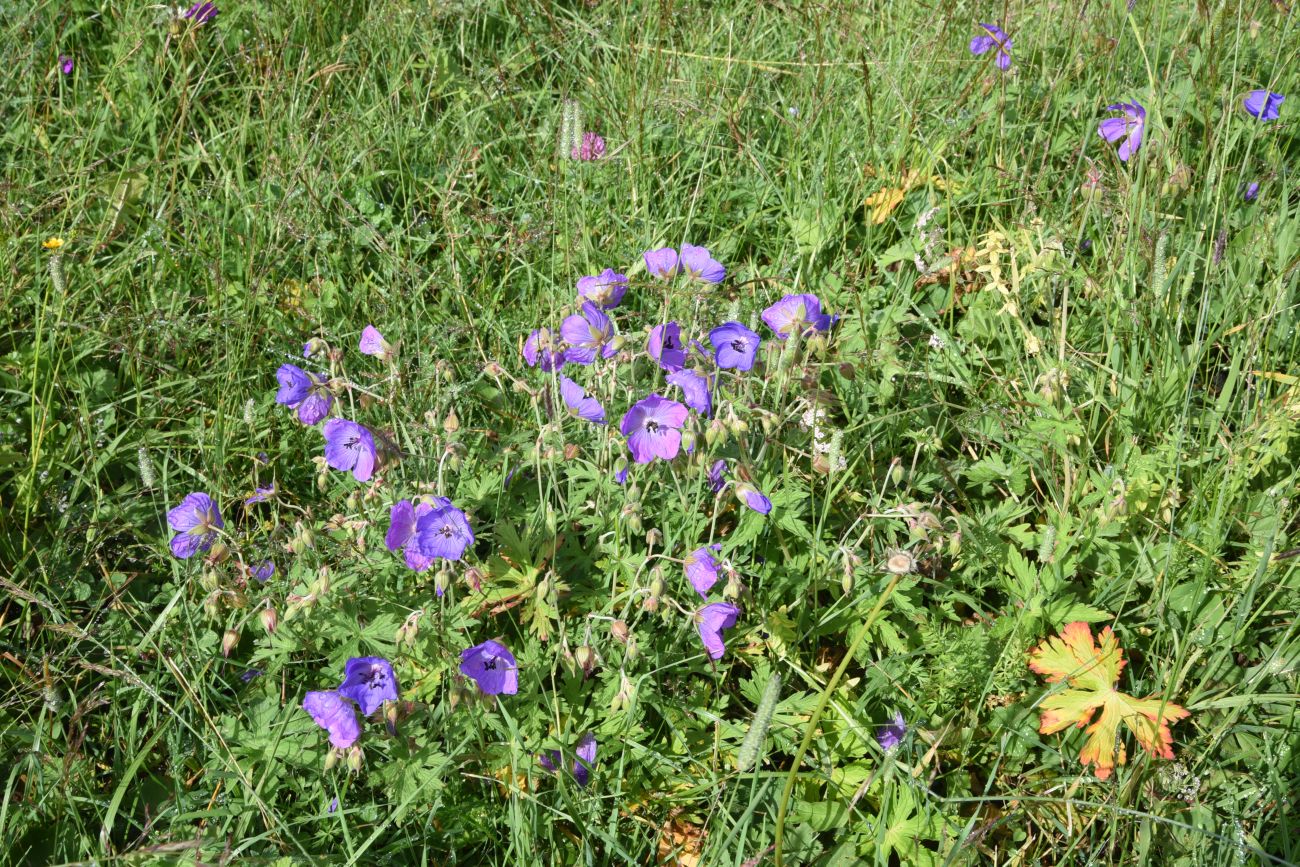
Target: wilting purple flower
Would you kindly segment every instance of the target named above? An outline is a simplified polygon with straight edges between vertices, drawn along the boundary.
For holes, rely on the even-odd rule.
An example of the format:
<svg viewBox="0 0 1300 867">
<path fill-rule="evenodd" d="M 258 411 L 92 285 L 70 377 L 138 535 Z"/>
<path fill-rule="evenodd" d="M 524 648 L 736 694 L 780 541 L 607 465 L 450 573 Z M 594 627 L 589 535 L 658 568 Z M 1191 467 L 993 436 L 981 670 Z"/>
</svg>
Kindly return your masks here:
<svg viewBox="0 0 1300 867">
<path fill-rule="evenodd" d="M 360 736 L 360 727 L 353 705 L 333 690 L 308 692 L 304 698 L 303 707 L 311 716 L 315 722 L 329 733 L 331 745 L 342 750 L 353 745 Z"/>
<path fill-rule="evenodd" d="M 709 333 L 709 339 L 715 349 L 715 360 L 719 368 L 749 371 L 753 366 L 761 340 L 760 336 L 739 322 L 730 321 L 712 329 Z"/>
<path fill-rule="evenodd" d="M 978 25 L 988 33 L 971 39 L 970 52 L 975 55 L 981 55 L 996 47 L 998 51 L 995 63 L 1003 72 L 1011 66 L 1010 52 L 1012 47 L 1012 40 L 1006 33 L 996 26 L 991 24 L 982 23 Z"/>
<path fill-rule="evenodd" d="M 793 294 L 784 296 L 781 300 L 765 309 L 761 318 L 774 332 L 778 338 L 784 340 L 796 333 L 803 335 L 816 331 L 828 331 L 835 318 L 822 312 L 819 298 L 813 294 Z"/>
<path fill-rule="evenodd" d="M 883 749 L 888 750 L 898 746 L 907 732 L 907 726 L 901 712 L 895 712 L 892 724 L 879 727 L 877 738 L 878 742 Z"/>
<path fill-rule="evenodd" d="M 436 498 L 430 511 L 425 514 L 416 514 L 414 545 L 421 554 L 430 558 L 441 558 L 449 560 L 460 560 L 469 546 L 474 543 L 475 537 L 464 512 L 455 507 L 448 498 Z"/>
<path fill-rule="evenodd" d="M 683 244 L 681 250 L 679 261 L 680 270 L 693 278 L 709 283 L 719 283 L 725 278 L 726 270 L 721 264 L 712 258 L 708 248 Z"/>
<path fill-rule="evenodd" d="M 711 491 L 715 494 L 719 493 L 725 486 L 725 476 L 727 472 L 727 463 L 725 459 L 718 459 L 711 467 L 708 473 L 708 480 L 710 485 Z"/>
<path fill-rule="evenodd" d="M 626 437 L 634 460 L 638 463 L 649 463 L 657 457 L 670 460 L 678 454 L 681 442 L 680 430 L 686 422 L 688 411 L 684 405 L 664 398 L 657 394 L 651 394 L 634 405 L 623 417 L 620 430 Z"/>
<path fill-rule="evenodd" d="M 274 497 L 276 491 L 276 487 L 273 482 L 270 486 L 262 487 L 256 487 L 254 494 L 243 500 L 246 506 L 266 501 Z"/>
<path fill-rule="evenodd" d="M 543 372 L 550 372 L 560 369 L 566 361 L 565 352 L 559 348 L 559 342 L 548 328 L 541 328 L 533 331 L 526 340 L 522 352 L 524 359 L 530 367 L 540 367 Z"/>
<path fill-rule="evenodd" d="M 406 564 L 410 568 L 418 572 L 426 571 L 432 564 L 433 558 L 424 555 L 413 542 L 418 518 L 433 511 L 433 506 L 429 502 L 421 501 L 413 505 L 410 500 L 397 501 L 390 509 L 390 524 L 385 537 L 385 544 L 390 552 L 403 551 Z"/>
<path fill-rule="evenodd" d="M 671 246 L 643 252 L 643 257 L 648 271 L 651 275 L 666 279 L 673 278 L 679 271 L 679 259 L 677 251 Z"/>
<path fill-rule="evenodd" d="M 1251 91 L 1249 95 L 1244 99 L 1243 104 L 1247 112 L 1264 122 L 1276 120 L 1279 116 L 1279 110 L 1286 97 L 1281 94 L 1262 89 Z"/>
<path fill-rule="evenodd" d="M 682 369 L 686 360 L 686 351 L 681 339 L 680 326 L 675 321 L 653 327 L 650 333 L 647 349 L 649 355 L 666 371 L 675 372 Z"/>
<path fill-rule="evenodd" d="M 575 143 L 571 150 L 571 159 L 585 161 L 592 161 L 600 159 L 604 156 L 606 148 L 604 139 L 599 135 L 593 132 L 585 132 L 580 143 Z"/>
<path fill-rule="evenodd" d="M 665 377 L 667 382 L 682 389 L 686 405 L 703 415 L 710 416 L 712 407 L 709 377 L 690 369 L 682 369 Z"/>
<path fill-rule="evenodd" d="M 721 658 L 726 650 L 722 636 L 722 630 L 734 627 L 741 610 L 732 603 L 722 602 L 712 603 L 701 608 L 695 616 L 698 631 L 703 644 L 711 659 L 716 660 Z"/>
<path fill-rule="evenodd" d="M 397 682 L 391 664 L 382 657 L 349 658 L 345 666 L 345 678 L 337 690 L 338 694 L 357 703 L 363 717 L 368 717 L 383 705 L 384 701 L 396 701 L 399 697 Z"/>
<path fill-rule="evenodd" d="M 185 18 L 191 19 L 197 24 L 203 24 L 208 22 L 218 15 L 219 11 L 215 4 L 211 2 L 196 2 L 184 15 Z"/>
<path fill-rule="evenodd" d="M 615 308 L 620 304 L 628 288 L 627 276 L 607 268 L 598 275 L 580 277 L 576 285 L 579 296 L 598 305 L 606 310 Z"/>
<path fill-rule="evenodd" d="M 167 512 L 168 525 L 176 532 L 169 543 L 174 555 L 181 559 L 187 559 L 200 551 L 207 552 L 217 537 L 217 531 L 224 528 L 224 523 L 217 505 L 207 493 L 192 492 L 183 499 L 180 505 Z"/>
<path fill-rule="evenodd" d="M 573 766 L 573 774 L 579 785 L 586 786 L 589 780 L 590 770 L 594 766 L 597 747 L 597 742 L 594 735 L 590 733 L 586 733 L 580 737 L 575 750 L 576 756 Z M 564 760 L 559 750 L 551 750 L 539 755 L 539 764 L 550 773 L 555 773 Z"/>
<path fill-rule="evenodd" d="M 597 424 L 606 424 L 605 410 L 596 397 L 588 397 L 582 387 L 568 378 L 561 376 L 560 381 L 561 396 L 570 414 Z"/>
<path fill-rule="evenodd" d="M 1245 186 L 1243 193 L 1243 199 L 1247 202 L 1253 202 L 1258 198 L 1259 182 L 1251 182 Z"/>
<path fill-rule="evenodd" d="M 393 356 L 393 348 L 373 325 L 367 325 L 363 330 L 360 338 L 359 351 L 363 354 L 376 357 L 388 362 Z"/>
<path fill-rule="evenodd" d="M 763 494 L 749 483 L 739 482 L 733 487 L 733 492 L 738 499 L 749 508 L 766 516 L 772 510 L 772 502 Z"/>
<path fill-rule="evenodd" d="M 1119 111 L 1123 113 L 1123 117 L 1107 118 L 1099 124 L 1098 133 L 1108 142 L 1113 143 L 1124 137 L 1124 141 L 1119 148 L 1118 155 L 1121 160 L 1127 162 L 1137 151 L 1142 143 L 1146 113 L 1142 105 L 1135 101 L 1131 103 L 1120 103 L 1108 106 L 1107 111 Z"/>
<path fill-rule="evenodd" d="M 260 582 L 264 583 L 274 576 L 275 572 L 275 565 L 272 560 L 268 559 L 250 567 L 249 573 L 252 577 Z"/>
<path fill-rule="evenodd" d="M 279 388 L 276 395 L 277 403 L 297 409 L 297 414 L 301 422 L 308 425 L 315 425 L 328 414 L 334 398 L 328 387 L 328 382 L 324 377 L 310 374 L 293 364 L 285 363 L 276 372 Z"/>
<path fill-rule="evenodd" d="M 73 72 L 75 65 L 74 60 L 71 56 L 63 55 L 59 55 L 58 61 L 59 69 L 64 76 L 69 75 Z"/>
<path fill-rule="evenodd" d="M 325 456 L 328 465 L 337 470 L 352 471 L 355 480 L 364 482 L 371 478 L 376 460 L 376 448 L 372 434 L 365 427 L 352 421 L 335 417 L 324 424 L 323 433 L 326 441 Z"/>
<path fill-rule="evenodd" d="M 608 315 L 595 302 L 587 301 L 582 306 L 581 313 L 566 317 L 561 326 L 560 333 L 568 347 L 565 351 L 565 361 L 584 365 L 588 365 L 594 362 L 598 354 L 608 359 L 615 351 L 609 343 L 614 335 L 614 326 Z"/>
<path fill-rule="evenodd" d="M 248 683 L 264 674 L 263 670 L 252 668 L 242 673 L 240 676 L 241 682 Z"/>
<path fill-rule="evenodd" d="M 515 657 L 505 646 L 494 640 L 488 640 L 480 644 L 462 651 L 462 661 L 458 670 L 475 681 L 482 692 L 491 695 L 516 693 L 518 684 L 517 665 Z"/>
<path fill-rule="evenodd" d="M 716 543 L 696 549 L 684 557 L 684 568 L 686 576 L 692 586 L 701 597 L 707 599 L 707 593 L 719 578 L 719 563 L 711 552 L 721 550 L 721 545 Z"/>
<path fill-rule="evenodd" d="M 339 805 L 339 800 L 337 796 L 334 796 L 327 808 L 327 813 L 332 814 L 338 811 Z"/>
</svg>

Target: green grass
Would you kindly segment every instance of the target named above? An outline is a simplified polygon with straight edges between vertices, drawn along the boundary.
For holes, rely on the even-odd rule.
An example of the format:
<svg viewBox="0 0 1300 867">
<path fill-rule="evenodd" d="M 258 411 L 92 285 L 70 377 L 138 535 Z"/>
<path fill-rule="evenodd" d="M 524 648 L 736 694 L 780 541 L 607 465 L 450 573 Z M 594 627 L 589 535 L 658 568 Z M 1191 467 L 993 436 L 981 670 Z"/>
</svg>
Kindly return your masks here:
<svg viewBox="0 0 1300 867">
<path fill-rule="evenodd" d="M 0 4 L 0 633 L 1 859 L 8 863 L 143 863 L 223 859 L 516 865 L 654 863 L 664 825 L 701 838 L 705 865 L 784 864 L 1298 864 L 1300 752 L 1296 465 L 1300 411 L 1297 13 L 1276 2 L 999 4 L 481 3 L 227 3 L 212 24 L 169 26 L 165 10 L 68 0 Z M 673 392 L 645 359 L 576 377 L 605 400 L 609 430 L 547 420 L 547 377 L 519 360 L 523 336 L 572 312 L 575 279 L 608 266 L 633 275 L 618 325 L 639 351 L 645 327 L 674 318 L 695 332 L 731 318 L 755 325 L 769 348 L 763 372 L 723 379 L 715 428 L 690 460 L 635 469 L 628 488 L 612 483 L 621 414 L 648 391 Z M 1147 756 L 1127 737 L 1129 763 L 1102 782 L 1078 761 L 1084 733 L 1039 734 L 1039 703 L 1052 689 L 1026 667 L 1028 651 L 1075 619 L 1113 626 L 1128 660 L 1118 688 L 1182 704 L 1171 762 Z M 274 403 L 275 369 L 315 335 L 343 351 L 332 372 L 362 387 L 340 398 L 341 412 L 385 433 L 404 455 L 373 488 L 315 466 L 322 438 Z M 299 706 L 306 691 L 334 687 L 349 656 L 388 656 L 404 687 L 398 737 L 367 721 L 362 770 L 324 769 L 326 740 Z M 410 572 L 382 546 L 390 503 L 428 489 L 469 511 L 479 541 L 467 561 L 444 574 Z M 746 584 L 744 612 L 716 666 L 701 655 L 679 559 L 716 538 Z M 199 489 L 219 500 L 236 551 L 278 565 L 265 587 L 225 564 L 172 558 L 165 511 Z M 789 292 L 812 292 L 842 318 L 829 342 L 782 353 L 756 314 Z M 705 243 L 730 272 L 720 288 L 665 287 L 638 268 L 643 249 Z M 520 657 L 520 693 L 491 704 L 455 674 L 461 648 L 497 636 Z M 766 519 L 711 496 L 702 473 L 718 455 L 742 464 L 777 506 Z M 1145 145 L 1128 165 L 1095 132 L 1108 104 L 1135 99 L 1149 111 Z M 571 747 L 588 730 L 601 742 L 589 787 L 542 772 L 536 754 Z M 566 99 L 609 144 L 602 162 L 564 160 L 557 144 Z M 1014 39 L 1012 75 L 966 51 L 977 21 L 1000 21 Z M 801 415 L 820 405 L 844 468 L 819 466 Z M 401 346 L 395 375 L 355 350 L 368 322 Z M 1288 94 L 1279 122 L 1263 125 L 1240 108 L 1255 87 Z M 885 753 L 873 735 L 899 710 L 912 727 L 899 748 Z M 908 175 L 902 202 L 878 223 L 867 199 Z M 915 263 L 968 248 L 959 265 L 922 280 Z M 242 499 L 273 478 L 278 501 L 244 509 Z M 901 549 L 917 561 L 900 579 L 883 567 Z M 583 644 L 600 657 L 589 679 L 572 662 Z M 761 701 L 774 672 L 783 675 L 778 704 Z M 258 624 L 266 605 L 279 612 L 274 636 Z M 613 638 L 613 620 L 626 621 L 636 646 Z"/>
</svg>

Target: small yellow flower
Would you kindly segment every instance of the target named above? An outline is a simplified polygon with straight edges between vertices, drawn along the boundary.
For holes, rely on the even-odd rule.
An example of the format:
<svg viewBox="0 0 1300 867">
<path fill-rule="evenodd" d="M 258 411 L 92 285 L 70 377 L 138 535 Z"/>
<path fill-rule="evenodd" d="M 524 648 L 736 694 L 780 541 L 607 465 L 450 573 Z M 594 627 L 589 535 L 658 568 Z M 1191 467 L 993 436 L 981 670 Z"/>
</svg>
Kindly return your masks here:
<svg viewBox="0 0 1300 867">
<path fill-rule="evenodd" d="M 61 237 L 56 236 L 52 236 L 44 241 L 42 245 L 44 249 L 53 251 L 61 248 L 65 242 Z"/>
</svg>

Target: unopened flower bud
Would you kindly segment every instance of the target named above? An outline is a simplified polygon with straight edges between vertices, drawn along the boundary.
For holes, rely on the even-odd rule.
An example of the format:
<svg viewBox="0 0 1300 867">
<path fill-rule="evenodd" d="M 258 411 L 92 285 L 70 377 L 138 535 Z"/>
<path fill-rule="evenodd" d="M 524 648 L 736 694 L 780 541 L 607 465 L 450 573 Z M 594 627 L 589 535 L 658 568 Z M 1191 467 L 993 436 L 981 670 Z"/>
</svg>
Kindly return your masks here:
<svg viewBox="0 0 1300 867">
<path fill-rule="evenodd" d="M 259 611 L 259 616 L 262 626 L 268 634 L 274 634 L 278 626 L 278 612 L 273 606 L 268 606 Z"/>
<path fill-rule="evenodd" d="M 388 701 L 384 705 L 384 715 L 386 728 L 390 736 L 396 737 L 397 733 L 398 711 L 398 705 L 396 702 Z"/>
<path fill-rule="evenodd" d="M 442 425 L 444 431 L 449 434 L 456 433 L 460 428 L 460 422 L 454 409 L 451 409 L 443 420 Z"/>
<path fill-rule="evenodd" d="M 726 443 L 727 437 L 727 429 L 724 423 L 719 419 L 715 418 L 709 422 L 705 430 L 704 437 L 706 444 L 709 448 L 714 448 Z"/>
<path fill-rule="evenodd" d="M 484 573 L 477 567 L 471 567 L 466 570 L 464 576 L 465 582 L 473 591 L 478 592 L 481 590 Z"/>
<path fill-rule="evenodd" d="M 538 600 L 545 601 L 550 593 L 551 583 L 549 577 L 544 577 L 535 585 L 535 595 Z"/>
<path fill-rule="evenodd" d="M 497 361 L 488 361 L 484 367 L 484 372 L 489 376 L 495 378 L 499 378 L 506 375 L 505 369 Z"/>
<path fill-rule="evenodd" d="M 229 559 L 230 553 L 228 546 L 222 542 L 218 541 L 211 548 L 206 560 L 208 564 L 214 565 L 222 563 Z"/>
<path fill-rule="evenodd" d="M 634 693 L 634 689 L 631 681 L 627 678 L 625 673 L 620 672 L 620 687 L 618 692 L 611 703 L 611 713 L 615 713 L 621 710 L 626 709 L 630 706 Z"/>
<path fill-rule="evenodd" d="M 628 638 L 626 648 L 626 659 L 631 660 L 635 659 L 639 654 L 639 645 L 636 636 L 633 635 Z"/>
<path fill-rule="evenodd" d="M 728 580 L 724 588 L 723 593 L 724 598 L 729 599 L 740 599 L 744 594 L 746 589 L 737 572 L 731 569 L 728 576 Z"/>
<path fill-rule="evenodd" d="M 318 577 L 312 589 L 312 595 L 319 597 L 328 594 L 331 584 L 331 571 L 328 565 L 322 565 L 318 571 Z"/>
<path fill-rule="evenodd" d="M 438 597 L 443 596 L 450 585 L 451 581 L 450 565 L 445 564 L 439 570 L 435 576 L 435 592 Z"/>
<path fill-rule="evenodd" d="M 650 595 L 654 597 L 662 596 L 666 590 L 666 584 L 662 570 L 659 566 L 655 566 L 652 570 L 651 575 L 651 581 L 649 587 Z"/>
<path fill-rule="evenodd" d="M 657 528 L 652 528 L 646 531 L 645 538 L 647 547 L 654 547 L 662 543 L 663 536 L 661 531 Z"/>
<path fill-rule="evenodd" d="M 853 570 L 845 569 L 842 575 L 841 584 L 842 591 L 845 596 L 851 595 L 855 582 Z"/>
<path fill-rule="evenodd" d="M 576 443 L 566 443 L 563 451 L 564 457 L 566 461 L 573 461 L 579 456 L 581 449 Z"/>
<path fill-rule="evenodd" d="M 598 661 L 597 655 L 594 649 L 590 645 L 584 644 L 576 649 L 573 654 L 575 663 L 582 672 L 584 679 L 589 678 Z"/>
<path fill-rule="evenodd" d="M 221 643 L 221 650 L 223 657 L 229 657 L 240 641 L 240 633 L 233 629 L 227 629 L 223 635 Z"/>
<path fill-rule="evenodd" d="M 332 747 L 328 752 L 325 759 L 324 768 L 326 772 L 333 770 L 338 764 L 342 757 L 342 751 L 337 748 Z"/>
<path fill-rule="evenodd" d="M 690 454 L 694 452 L 696 441 L 696 435 L 693 430 L 682 430 L 680 441 L 681 450 L 687 454 Z"/>
<path fill-rule="evenodd" d="M 242 610 L 248 606 L 248 599 L 246 594 L 241 590 L 236 590 L 225 591 L 225 601 L 231 607 L 237 610 Z"/>
<path fill-rule="evenodd" d="M 355 744 L 349 748 L 347 755 L 347 763 L 350 770 L 354 773 L 359 773 L 361 769 L 363 758 L 361 749 L 359 745 Z"/>
<path fill-rule="evenodd" d="M 904 476 L 904 471 L 901 459 L 896 458 L 891 462 L 890 471 L 890 478 L 893 485 L 897 486 L 902 483 Z"/>
<path fill-rule="evenodd" d="M 214 621 L 221 618 L 223 593 L 219 590 L 213 590 L 204 600 L 202 605 L 205 615 Z"/>
<path fill-rule="evenodd" d="M 610 628 L 611 636 L 616 640 L 624 644 L 628 642 L 630 634 L 630 630 L 627 623 L 620 619 L 612 622 Z"/>
<path fill-rule="evenodd" d="M 732 434 L 738 436 L 742 435 L 748 431 L 749 427 L 747 423 L 741 419 L 737 418 L 728 419 L 727 425 Z"/>
<path fill-rule="evenodd" d="M 217 573 L 212 568 L 204 567 L 201 573 L 200 580 L 200 585 L 203 590 L 212 591 L 219 589 L 220 585 L 220 579 Z"/>
</svg>

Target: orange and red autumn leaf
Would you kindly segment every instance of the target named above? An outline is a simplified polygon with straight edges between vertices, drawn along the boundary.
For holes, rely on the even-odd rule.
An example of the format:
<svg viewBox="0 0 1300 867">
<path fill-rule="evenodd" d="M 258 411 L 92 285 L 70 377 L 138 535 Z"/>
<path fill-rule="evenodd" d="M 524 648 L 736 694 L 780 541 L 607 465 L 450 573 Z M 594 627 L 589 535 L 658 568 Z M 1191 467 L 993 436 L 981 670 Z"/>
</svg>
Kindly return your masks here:
<svg viewBox="0 0 1300 867">
<path fill-rule="evenodd" d="M 1188 710 L 1157 696 L 1139 699 L 1116 690 L 1118 680 L 1124 666 L 1123 651 L 1110 627 L 1103 627 L 1095 644 L 1089 623 L 1075 622 L 1065 626 L 1060 635 L 1047 639 L 1030 653 L 1029 668 L 1045 677 L 1049 683 L 1067 682 L 1068 689 L 1048 695 L 1041 703 L 1040 733 L 1051 734 L 1073 725 L 1084 729 L 1089 736 L 1079 755 L 1083 765 L 1093 765 L 1098 779 L 1108 779 L 1116 763 L 1126 765 L 1127 755 L 1123 740 L 1117 740 L 1119 724 L 1123 723 L 1150 754 L 1167 759 L 1173 759 L 1172 740 L 1168 725 L 1189 716 Z"/>
</svg>

